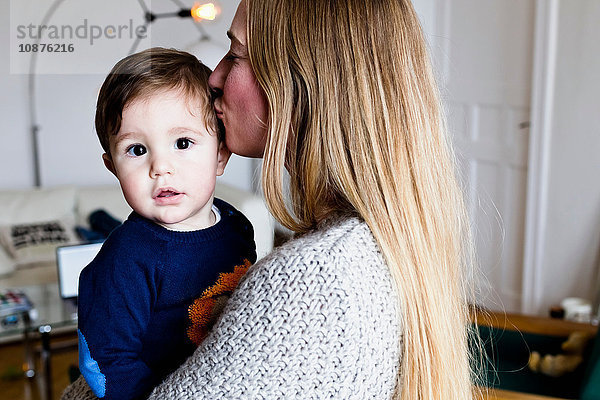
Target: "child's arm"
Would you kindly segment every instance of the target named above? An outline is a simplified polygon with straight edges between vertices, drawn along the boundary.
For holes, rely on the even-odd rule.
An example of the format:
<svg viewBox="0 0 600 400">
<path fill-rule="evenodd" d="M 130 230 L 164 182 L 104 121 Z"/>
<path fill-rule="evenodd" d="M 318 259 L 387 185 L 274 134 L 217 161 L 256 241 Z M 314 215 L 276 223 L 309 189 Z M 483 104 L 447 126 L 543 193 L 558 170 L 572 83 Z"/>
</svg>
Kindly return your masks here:
<svg viewBox="0 0 600 400">
<path fill-rule="evenodd" d="M 142 339 L 148 325 L 152 306 L 153 280 L 145 268 L 127 259 L 117 262 L 103 254 L 95 260 L 81 274 L 79 286 L 79 365 L 83 376 L 98 397 L 108 399 L 135 399 L 147 395 L 155 383 L 151 371 L 141 358 L 142 348 Z"/>
</svg>

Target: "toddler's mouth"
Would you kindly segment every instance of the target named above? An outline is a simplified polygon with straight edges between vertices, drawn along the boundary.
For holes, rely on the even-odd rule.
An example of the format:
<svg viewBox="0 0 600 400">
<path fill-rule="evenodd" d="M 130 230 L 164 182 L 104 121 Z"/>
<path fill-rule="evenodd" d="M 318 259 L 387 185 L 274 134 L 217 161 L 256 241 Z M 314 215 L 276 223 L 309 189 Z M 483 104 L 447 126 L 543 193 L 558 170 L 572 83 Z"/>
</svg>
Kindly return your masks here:
<svg viewBox="0 0 600 400">
<path fill-rule="evenodd" d="M 159 193 L 157 197 L 162 198 L 175 196 L 181 194 L 178 192 L 173 191 L 169 190 L 164 190 Z"/>
<path fill-rule="evenodd" d="M 179 192 L 172 188 L 160 188 L 155 192 L 153 197 L 158 205 L 169 205 L 178 204 L 182 199 L 183 193 Z"/>
</svg>

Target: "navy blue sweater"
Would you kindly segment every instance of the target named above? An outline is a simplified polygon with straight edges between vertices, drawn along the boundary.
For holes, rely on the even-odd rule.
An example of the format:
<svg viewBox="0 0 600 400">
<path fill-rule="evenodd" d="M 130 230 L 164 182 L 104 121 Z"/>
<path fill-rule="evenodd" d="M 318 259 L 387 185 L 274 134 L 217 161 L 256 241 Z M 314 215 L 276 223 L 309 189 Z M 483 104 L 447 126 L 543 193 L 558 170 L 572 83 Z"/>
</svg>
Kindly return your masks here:
<svg viewBox="0 0 600 400">
<path fill-rule="evenodd" d="M 199 231 L 185 232 L 170 231 L 134 213 L 119 227 L 112 232 L 97 256 L 82 272 L 79 282 L 79 346 L 80 370 L 97 396 L 109 399 L 132 399 L 143 398 L 167 375 L 179 366 L 194 350 L 207 333 L 239 279 L 256 258 L 252 226 L 242 214 L 224 201 L 215 198 L 214 205 L 220 210 L 221 220 L 213 226 Z"/>
</svg>

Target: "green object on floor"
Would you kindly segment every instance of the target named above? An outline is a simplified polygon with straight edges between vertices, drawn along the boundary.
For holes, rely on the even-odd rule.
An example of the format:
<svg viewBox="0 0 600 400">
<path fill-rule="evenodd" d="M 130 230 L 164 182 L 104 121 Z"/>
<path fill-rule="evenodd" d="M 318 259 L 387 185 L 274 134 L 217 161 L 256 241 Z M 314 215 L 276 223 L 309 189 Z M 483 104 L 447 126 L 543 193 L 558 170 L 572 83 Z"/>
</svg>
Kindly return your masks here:
<svg viewBox="0 0 600 400">
<path fill-rule="evenodd" d="M 584 362 L 574 371 L 557 378 L 534 372 L 528 368 L 529 353 L 536 351 L 542 354 L 557 354 L 562 353 L 561 345 L 567 337 L 531 334 L 483 326 L 479 326 L 479 331 L 485 355 L 489 361 L 485 374 L 487 381 L 487 386 L 507 390 L 557 397 L 570 398 L 579 398 L 583 385 L 587 366 L 591 357 L 584 355 Z M 585 398 L 586 400 L 599 399 L 600 392 L 590 386 L 590 390 L 594 391 L 594 397 Z M 589 380 L 598 386 L 597 377 L 600 373 L 600 369 L 594 376 L 597 380 Z M 600 352 L 600 349 L 595 349 L 596 353 Z"/>
<path fill-rule="evenodd" d="M 594 345 L 582 384 L 581 400 L 596 400 L 600 399 L 600 341 L 597 336 L 594 340 Z"/>
</svg>

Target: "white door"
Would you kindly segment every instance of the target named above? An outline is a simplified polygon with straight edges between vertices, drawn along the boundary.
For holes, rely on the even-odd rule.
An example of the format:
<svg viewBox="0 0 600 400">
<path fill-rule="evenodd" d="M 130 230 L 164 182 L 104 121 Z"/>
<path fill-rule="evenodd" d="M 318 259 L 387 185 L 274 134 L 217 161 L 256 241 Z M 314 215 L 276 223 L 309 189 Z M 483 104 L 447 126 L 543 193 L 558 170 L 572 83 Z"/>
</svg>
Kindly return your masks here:
<svg viewBox="0 0 600 400">
<path fill-rule="evenodd" d="M 447 110 L 450 130 L 456 145 L 474 231 L 482 277 L 477 281 L 481 291 L 476 300 L 478 304 L 496 310 L 521 311 L 521 299 L 526 199 L 532 62 L 534 41 L 535 0 L 414 0 L 417 11 L 421 14 L 426 34 L 431 46 L 442 89 L 442 94 Z"/>
</svg>

